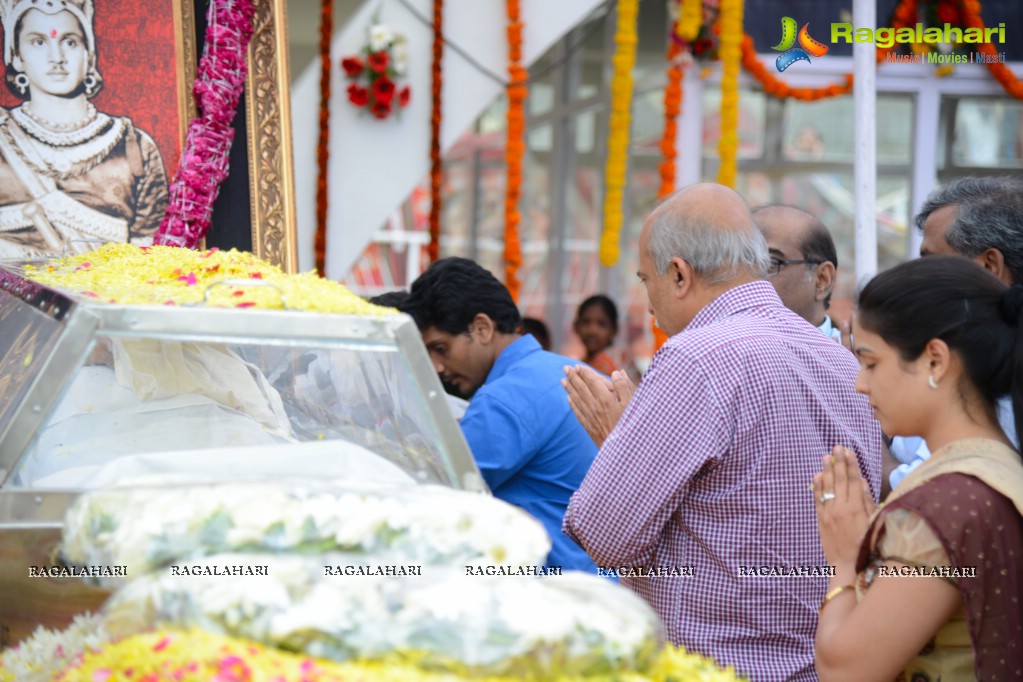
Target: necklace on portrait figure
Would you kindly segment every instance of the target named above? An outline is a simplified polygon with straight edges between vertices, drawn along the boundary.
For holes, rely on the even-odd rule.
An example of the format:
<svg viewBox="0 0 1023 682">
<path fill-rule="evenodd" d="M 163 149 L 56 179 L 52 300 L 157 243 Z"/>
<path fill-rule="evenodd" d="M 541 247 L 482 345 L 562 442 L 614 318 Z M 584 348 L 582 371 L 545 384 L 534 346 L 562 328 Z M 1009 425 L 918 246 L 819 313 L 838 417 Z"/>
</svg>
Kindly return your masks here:
<svg viewBox="0 0 1023 682">
<path fill-rule="evenodd" d="M 55 130 L 28 109 L 26 105 L 12 109 L 10 113 L 17 125 L 10 130 L 19 150 L 30 163 L 46 173 L 67 177 L 85 172 L 107 155 L 122 138 L 126 128 L 124 119 L 111 117 L 100 113 L 90 104 L 86 117 L 75 123 L 66 125 L 67 130 Z"/>
</svg>

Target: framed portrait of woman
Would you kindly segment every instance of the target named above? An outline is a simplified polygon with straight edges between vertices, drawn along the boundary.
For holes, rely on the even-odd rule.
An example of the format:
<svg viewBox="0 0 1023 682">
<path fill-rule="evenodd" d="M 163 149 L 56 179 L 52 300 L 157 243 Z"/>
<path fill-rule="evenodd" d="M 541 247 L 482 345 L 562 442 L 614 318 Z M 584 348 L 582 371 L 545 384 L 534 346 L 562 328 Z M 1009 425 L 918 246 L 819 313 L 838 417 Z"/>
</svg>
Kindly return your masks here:
<svg viewBox="0 0 1023 682">
<path fill-rule="evenodd" d="M 205 0 L 0 0 L 5 79 L 0 101 L 0 259 L 37 259 L 84 252 L 109 241 L 150 244 L 166 210 L 170 185 L 177 170 L 188 124 L 196 113 L 191 90 L 207 20 Z M 207 244 L 248 250 L 291 271 L 295 267 L 294 218 L 283 0 L 256 1 L 255 33 L 249 49 L 247 90 L 237 117 L 230 172 L 216 204 Z"/>
</svg>

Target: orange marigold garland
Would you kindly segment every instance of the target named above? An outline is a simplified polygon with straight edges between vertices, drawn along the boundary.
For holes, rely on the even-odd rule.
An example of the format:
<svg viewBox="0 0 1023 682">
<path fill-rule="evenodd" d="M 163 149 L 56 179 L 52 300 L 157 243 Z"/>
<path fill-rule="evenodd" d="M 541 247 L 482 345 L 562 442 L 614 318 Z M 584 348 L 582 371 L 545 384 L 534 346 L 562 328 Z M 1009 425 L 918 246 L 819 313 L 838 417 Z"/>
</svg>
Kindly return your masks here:
<svg viewBox="0 0 1023 682">
<path fill-rule="evenodd" d="M 842 83 L 815 88 L 792 88 L 771 73 L 758 59 L 752 37 L 744 34 L 742 44 L 742 63 L 747 72 L 759 81 L 766 93 L 780 99 L 792 98 L 805 101 L 814 101 L 850 93 L 853 87 L 853 74 L 846 74 Z M 1023 83 L 1006 64 L 999 61 L 989 61 L 986 65 L 992 75 L 1012 97 L 1023 100 Z M 912 26 L 917 21 L 919 0 L 901 0 L 893 12 L 892 28 L 896 30 Z M 966 27 L 984 29 L 985 25 L 981 16 L 979 0 L 960 0 L 962 22 Z M 991 42 L 978 45 L 977 51 L 993 57 L 999 53 Z M 877 48 L 876 59 L 879 64 L 884 61 L 886 55 L 893 47 Z"/>
<path fill-rule="evenodd" d="M 741 43 L 741 62 L 746 71 L 759 81 L 765 93 L 780 99 L 792 98 L 804 101 L 814 101 L 850 93 L 853 86 L 853 78 L 852 74 L 845 75 L 842 84 L 832 84 L 818 88 L 792 88 L 783 81 L 771 74 L 759 59 L 751 36 L 744 34 Z"/>
<path fill-rule="evenodd" d="M 314 242 L 316 271 L 321 277 L 325 275 L 326 238 L 328 189 L 327 185 L 329 137 L 329 116 L 330 80 L 332 69 L 330 50 L 333 27 L 333 0 L 321 0 L 320 47 L 321 66 L 319 124 L 319 132 L 317 152 L 318 173 L 316 206 L 317 212 L 317 223 Z"/>
<path fill-rule="evenodd" d="M 677 150 L 676 146 L 677 132 L 677 118 L 681 112 L 683 93 L 682 81 L 683 73 L 680 63 L 684 47 L 671 35 L 667 52 L 667 83 L 664 93 L 664 127 L 660 144 L 663 160 L 659 167 L 661 182 L 658 192 L 658 198 L 663 198 L 675 190 Z M 656 319 L 651 319 L 651 325 L 653 332 L 655 350 L 659 349 L 668 338 L 656 323 Z"/>
<path fill-rule="evenodd" d="M 430 172 L 431 202 L 429 224 L 430 241 L 427 249 L 430 262 L 437 260 L 439 255 L 441 192 L 443 168 L 440 147 L 442 112 L 442 66 L 444 42 L 443 33 L 443 0 L 433 0 L 433 29 L 434 33 L 433 50 L 432 77 L 431 144 L 430 148 L 431 168 Z"/>
<path fill-rule="evenodd" d="M 746 71 L 760 83 L 765 93 L 780 99 L 792 98 L 803 101 L 816 101 L 850 93 L 853 88 L 854 77 L 851 73 L 844 75 L 842 82 L 816 88 L 793 88 L 770 72 L 758 58 L 752 37 L 744 33 L 741 45 L 742 53 L 742 64 Z M 908 26 L 916 20 L 917 10 L 917 0 L 902 0 L 893 13 L 893 28 L 897 30 Z M 886 54 L 894 48 L 877 48 L 876 60 L 879 65 L 884 59 Z"/>
<path fill-rule="evenodd" d="M 524 103 L 528 93 L 528 73 L 522 65 L 522 33 L 523 25 L 520 18 L 520 0 L 507 0 L 509 81 L 507 88 L 508 103 L 507 116 L 506 172 L 505 219 L 505 246 L 504 250 L 505 272 L 505 283 L 514 301 L 518 301 L 520 286 L 518 270 L 522 262 L 520 238 L 518 231 L 521 216 L 518 209 L 522 179 L 522 161 L 525 149 L 524 134 L 525 130 Z"/>
<path fill-rule="evenodd" d="M 990 73 L 1002 86 L 1008 94 L 1019 100 L 1023 100 L 1023 81 L 1020 81 L 1006 64 L 999 61 L 993 61 L 999 53 L 990 42 L 985 42 L 979 46 L 978 50 L 989 58 L 986 65 Z M 980 13 L 981 8 L 979 0 L 962 0 L 961 5 L 965 25 L 970 28 L 984 29 L 985 25 Z"/>
<path fill-rule="evenodd" d="M 683 73 L 680 64 L 683 48 L 676 40 L 670 39 L 667 54 L 667 83 L 664 93 L 664 126 L 660 146 L 663 160 L 659 167 L 661 182 L 658 193 L 659 198 L 666 196 L 675 189 L 677 147 L 676 146 L 677 130 L 677 119 L 681 111 L 683 92 L 682 83 Z"/>
</svg>

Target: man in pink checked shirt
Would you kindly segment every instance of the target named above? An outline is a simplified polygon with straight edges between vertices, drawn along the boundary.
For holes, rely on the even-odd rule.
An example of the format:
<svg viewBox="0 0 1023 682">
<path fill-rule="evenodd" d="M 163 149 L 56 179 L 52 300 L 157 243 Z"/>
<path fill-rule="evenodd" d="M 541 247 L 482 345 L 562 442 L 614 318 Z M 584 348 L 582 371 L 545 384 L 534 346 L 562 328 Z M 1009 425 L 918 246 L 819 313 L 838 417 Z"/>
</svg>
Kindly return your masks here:
<svg viewBox="0 0 1023 682">
<path fill-rule="evenodd" d="M 876 500 L 879 488 L 881 434 L 866 400 L 853 389 L 858 366 L 851 353 L 785 307 L 767 280 L 768 248 L 740 195 L 722 185 L 700 184 L 678 191 L 653 210 L 641 232 L 639 273 L 659 326 L 670 336 L 635 391 L 618 372 L 610 383 L 584 369 L 567 369 L 565 382 L 574 411 L 602 448 L 565 513 L 564 528 L 602 568 L 610 569 L 658 611 L 673 642 L 729 665 L 752 680 L 815 680 L 813 641 L 818 609 L 825 594 L 829 572 L 818 536 L 811 479 L 836 443 L 853 449 Z"/>
</svg>

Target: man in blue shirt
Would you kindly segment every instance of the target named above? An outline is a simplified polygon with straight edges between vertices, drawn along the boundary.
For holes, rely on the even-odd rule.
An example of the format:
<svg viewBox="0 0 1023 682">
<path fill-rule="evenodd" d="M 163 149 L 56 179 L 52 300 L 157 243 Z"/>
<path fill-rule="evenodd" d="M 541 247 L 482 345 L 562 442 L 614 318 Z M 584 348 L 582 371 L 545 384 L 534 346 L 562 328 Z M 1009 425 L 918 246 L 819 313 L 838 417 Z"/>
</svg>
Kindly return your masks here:
<svg viewBox="0 0 1023 682">
<path fill-rule="evenodd" d="M 561 384 L 564 366 L 580 364 L 575 360 L 545 351 L 531 335 L 520 335 L 521 316 L 508 290 L 488 271 L 468 259 L 449 258 L 436 261 L 415 281 L 401 310 L 413 316 L 438 373 L 471 399 L 460 425 L 482 474 L 496 497 L 521 507 L 543 523 L 554 544 L 547 564 L 594 573 L 597 569 L 586 553 L 560 530 L 570 496 L 579 487 L 597 452 L 595 444 L 572 413 Z"/>
</svg>

